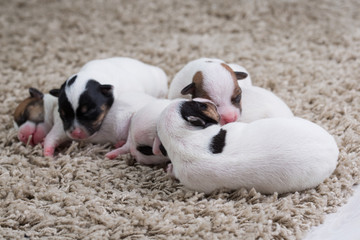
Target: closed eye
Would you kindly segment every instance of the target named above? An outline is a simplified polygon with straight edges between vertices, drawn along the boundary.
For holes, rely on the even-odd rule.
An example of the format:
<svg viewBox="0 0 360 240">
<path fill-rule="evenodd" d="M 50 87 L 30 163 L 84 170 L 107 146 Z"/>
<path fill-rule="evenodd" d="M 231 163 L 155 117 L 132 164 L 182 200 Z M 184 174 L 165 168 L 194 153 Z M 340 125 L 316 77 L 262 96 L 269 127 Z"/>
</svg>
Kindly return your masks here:
<svg viewBox="0 0 360 240">
<path fill-rule="evenodd" d="M 238 95 L 234 98 L 232 100 L 233 103 L 239 104 L 241 100 L 241 94 Z"/>
</svg>

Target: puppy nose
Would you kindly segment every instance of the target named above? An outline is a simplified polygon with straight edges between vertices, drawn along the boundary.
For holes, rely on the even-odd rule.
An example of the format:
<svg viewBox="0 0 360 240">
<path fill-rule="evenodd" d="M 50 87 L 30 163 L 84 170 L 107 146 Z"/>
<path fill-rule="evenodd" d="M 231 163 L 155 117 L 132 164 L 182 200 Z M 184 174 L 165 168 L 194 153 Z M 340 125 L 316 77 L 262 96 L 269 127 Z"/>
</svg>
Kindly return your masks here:
<svg viewBox="0 0 360 240">
<path fill-rule="evenodd" d="M 227 113 L 229 114 L 225 114 L 221 116 L 221 119 L 224 124 L 231 123 L 231 122 L 235 122 L 237 119 L 237 115 L 234 113 Z"/>
<path fill-rule="evenodd" d="M 75 128 L 71 133 L 71 136 L 76 139 L 82 139 L 86 138 L 86 134 L 79 128 Z"/>
</svg>

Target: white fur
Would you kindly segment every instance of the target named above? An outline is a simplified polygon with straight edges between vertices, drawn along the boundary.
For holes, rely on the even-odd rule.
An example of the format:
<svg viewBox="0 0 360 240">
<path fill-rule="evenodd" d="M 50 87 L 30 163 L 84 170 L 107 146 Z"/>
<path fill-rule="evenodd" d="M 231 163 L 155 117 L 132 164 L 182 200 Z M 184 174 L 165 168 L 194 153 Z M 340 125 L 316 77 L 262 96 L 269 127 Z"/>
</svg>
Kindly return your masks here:
<svg viewBox="0 0 360 240">
<path fill-rule="evenodd" d="M 165 97 L 167 94 L 167 77 L 164 71 L 160 68 L 142 62 L 134 59 L 123 57 L 116 57 L 112 58 L 95 60 L 89 62 L 83 66 L 77 74 L 76 81 L 71 86 L 66 88 L 66 94 L 74 109 L 77 109 L 78 105 L 78 99 L 85 89 L 88 80 L 93 79 L 97 81 L 101 84 L 110 84 L 114 86 L 114 95 L 115 99 L 124 92 L 135 91 L 143 92 L 155 97 Z"/>
<path fill-rule="evenodd" d="M 86 142 L 99 143 L 117 143 L 120 141 L 126 141 L 131 118 L 134 113 L 150 101 L 153 100 L 153 97 L 140 92 L 124 92 L 116 99 L 105 117 L 100 130 L 89 138 L 85 140 Z M 58 113 L 54 115 L 55 120 L 55 124 L 45 139 L 44 150 L 44 155 L 52 155 L 56 147 L 63 142 L 71 140 L 64 131 L 62 122 Z"/>
<path fill-rule="evenodd" d="M 190 62 L 183 67 L 175 76 L 170 85 L 168 99 L 185 98 L 189 99 L 192 97 L 189 95 L 182 95 L 181 90 L 192 82 L 194 76 L 198 71 L 202 72 L 203 78 L 203 88 L 207 93 L 210 99 L 218 106 L 218 110 L 221 116 L 227 115 L 231 113 L 232 115 L 235 114 L 237 120 L 240 114 L 239 109 L 234 106 L 231 101 L 231 97 L 234 91 L 234 82 L 230 72 L 221 65 L 223 63 L 227 64 L 219 59 L 202 58 Z"/>
<path fill-rule="evenodd" d="M 164 163 L 169 161 L 169 159 L 161 154 L 153 155 L 145 155 L 136 150 L 137 146 L 142 145 L 149 146 L 155 148 L 159 148 L 159 144 L 154 144 L 157 136 L 156 126 L 161 113 L 166 107 L 170 104 L 171 100 L 165 99 L 155 99 L 143 107 L 133 115 L 130 126 L 129 133 L 126 144 L 123 146 L 113 151 L 106 155 L 107 157 L 114 158 L 120 154 L 132 153 L 130 154 L 141 164 L 159 164 Z"/>
<path fill-rule="evenodd" d="M 261 193 L 279 193 L 299 191 L 317 186 L 335 170 L 339 152 L 334 138 L 319 126 L 309 121 L 299 118 L 272 118 L 255 121 L 251 123 L 242 123 L 238 122 L 230 123 L 222 127 L 218 125 L 213 125 L 204 129 L 192 126 L 182 118 L 179 112 L 179 106 L 184 100 L 170 104 L 163 112 L 158 123 L 158 135 L 167 152 L 172 163 L 173 173 L 180 181 L 187 188 L 208 193 L 221 188 L 237 189 L 243 187 L 249 189 L 254 188 Z M 218 133 L 222 128 L 227 131 L 224 150 L 220 153 L 214 155 L 209 148 L 212 137 Z"/>
<path fill-rule="evenodd" d="M 242 86 L 242 98 L 241 102 L 242 106 L 242 111 L 238 120 L 240 122 L 250 122 L 261 119 L 266 118 L 270 118 L 283 117 L 285 118 L 294 117 L 293 113 L 287 105 L 280 98 L 270 91 L 266 90 L 266 89 L 254 86 Z"/>
</svg>

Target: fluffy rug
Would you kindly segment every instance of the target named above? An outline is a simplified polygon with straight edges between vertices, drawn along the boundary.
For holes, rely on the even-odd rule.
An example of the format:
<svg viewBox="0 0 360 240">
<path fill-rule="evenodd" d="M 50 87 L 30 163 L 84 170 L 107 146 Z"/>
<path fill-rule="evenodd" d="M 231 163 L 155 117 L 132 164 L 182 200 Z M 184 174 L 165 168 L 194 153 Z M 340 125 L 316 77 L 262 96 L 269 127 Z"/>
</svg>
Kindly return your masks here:
<svg viewBox="0 0 360 240">
<path fill-rule="evenodd" d="M 10 1 L 1 0 L 0 5 L 0 130 L 0 236 L 6 239 L 40 238 L 59 239 L 180 239 L 300 239 L 313 227 L 322 223 L 326 214 L 337 210 L 352 195 L 352 185 L 360 183 L 360 114 L 360 29 L 359 0 L 342 1 L 331 0 L 309 1 L 238 1 L 234 0 L 216 1 L 168 1 L 164 0 L 148 1 L 85 0 L 73 1 L 36 0 Z M 17 104 L 28 95 L 28 87 L 35 87 L 47 91 L 58 86 L 89 60 L 113 56 L 128 56 L 162 67 L 171 80 L 175 73 L 189 61 L 201 57 L 214 57 L 244 65 L 251 73 L 254 85 L 272 90 L 287 103 L 296 115 L 310 120 L 324 127 L 335 137 L 340 149 L 339 163 L 334 173 L 316 188 L 290 194 L 263 195 L 253 190 L 221 191 L 208 195 L 186 190 L 179 183 L 168 178 L 161 168 L 130 165 L 127 157 L 110 160 L 104 158 L 105 153 L 114 148 L 109 145 L 93 145 L 73 142 L 57 151 L 55 158 L 43 158 L 41 146 L 25 146 L 18 141 L 12 122 L 12 114 Z"/>
</svg>

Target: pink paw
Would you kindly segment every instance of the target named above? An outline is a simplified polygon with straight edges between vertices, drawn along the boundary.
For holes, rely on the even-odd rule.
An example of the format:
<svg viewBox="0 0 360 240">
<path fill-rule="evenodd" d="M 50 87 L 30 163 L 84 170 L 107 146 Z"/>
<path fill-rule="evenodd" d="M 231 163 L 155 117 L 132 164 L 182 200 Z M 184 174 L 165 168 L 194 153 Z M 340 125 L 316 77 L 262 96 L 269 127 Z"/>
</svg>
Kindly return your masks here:
<svg viewBox="0 0 360 240">
<path fill-rule="evenodd" d="M 30 122 L 27 122 L 21 126 L 19 130 L 18 135 L 19 140 L 25 144 L 26 144 L 29 142 L 30 145 L 34 145 L 33 139 L 33 135 L 36 129 L 36 125 L 34 123 Z"/>
<path fill-rule="evenodd" d="M 116 149 L 106 154 L 105 157 L 109 158 L 110 159 L 114 159 L 119 155 L 119 151 Z"/>
<path fill-rule="evenodd" d="M 53 147 L 45 147 L 44 150 L 44 156 L 53 156 L 54 154 L 55 148 Z"/>
<path fill-rule="evenodd" d="M 45 138 L 47 133 L 46 133 L 45 129 L 40 126 L 39 125 L 36 129 L 36 131 L 33 136 L 33 140 L 34 144 L 42 143 L 43 142 Z"/>
<path fill-rule="evenodd" d="M 165 170 L 170 177 L 175 178 L 176 178 L 173 171 L 173 164 L 171 163 L 169 163 L 166 168 L 166 170 Z"/>
</svg>

